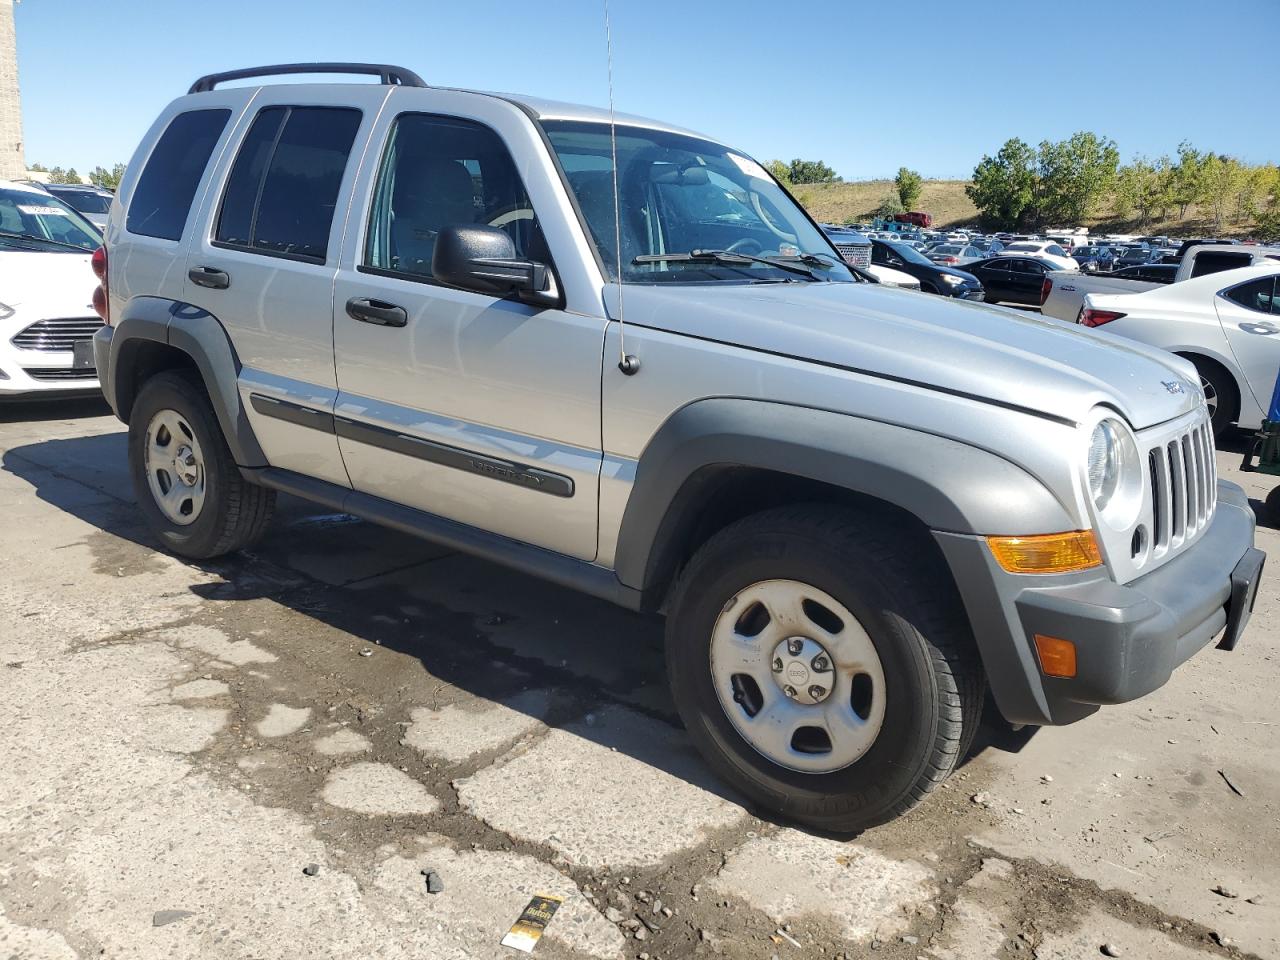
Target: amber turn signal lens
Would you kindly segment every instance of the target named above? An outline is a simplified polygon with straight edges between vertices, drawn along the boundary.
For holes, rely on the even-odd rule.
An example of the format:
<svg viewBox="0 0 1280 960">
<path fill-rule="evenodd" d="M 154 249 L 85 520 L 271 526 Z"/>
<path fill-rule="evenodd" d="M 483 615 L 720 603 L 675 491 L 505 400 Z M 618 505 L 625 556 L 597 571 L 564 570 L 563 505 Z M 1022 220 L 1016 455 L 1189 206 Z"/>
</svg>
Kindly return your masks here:
<svg viewBox="0 0 1280 960">
<path fill-rule="evenodd" d="M 1042 672 L 1049 677 L 1072 678 L 1076 676 L 1077 668 L 1075 644 L 1068 640 L 1036 634 L 1034 638 Z"/>
<path fill-rule="evenodd" d="M 988 537 L 987 542 L 998 563 L 1008 572 L 1023 574 L 1063 573 L 1087 569 L 1102 564 L 1102 558 L 1092 531 L 1076 531 L 1066 533 L 1020 537 Z"/>
</svg>

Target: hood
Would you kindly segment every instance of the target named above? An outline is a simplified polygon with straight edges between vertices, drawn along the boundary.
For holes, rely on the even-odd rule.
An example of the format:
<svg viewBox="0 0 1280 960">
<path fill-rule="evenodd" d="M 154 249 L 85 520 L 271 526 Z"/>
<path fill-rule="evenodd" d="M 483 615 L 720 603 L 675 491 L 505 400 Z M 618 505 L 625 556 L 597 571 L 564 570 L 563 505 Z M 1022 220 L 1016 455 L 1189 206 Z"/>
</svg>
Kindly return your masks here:
<svg viewBox="0 0 1280 960">
<path fill-rule="evenodd" d="M 3 287 L 0 291 L 0 301 L 12 307 L 26 306 L 39 311 L 42 316 L 94 316 L 91 304 L 92 292 L 98 282 L 92 271 L 90 253 L 79 254 L 67 252 L 21 251 L 0 248 L 0 275 L 3 279 Z"/>
<path fill-rule="evenodd" d="M 1137 430 L 1171 419 L 1193 410 L 1201 395 L 1183 362 L 1156 348 L 1023 312 L 867 284 L 806 282 L 744 285 L 627 285 L 625 302 L 627 321 L 669 331 L 819 362 L 941 389 L 1080 423 L 1096 404 L 1116 407 Z M 616 288 L 607 290 L 616 317 Z M 1167 382 L 1181 383 L 1181 391 L 1173 394 Z"/>
</svg>

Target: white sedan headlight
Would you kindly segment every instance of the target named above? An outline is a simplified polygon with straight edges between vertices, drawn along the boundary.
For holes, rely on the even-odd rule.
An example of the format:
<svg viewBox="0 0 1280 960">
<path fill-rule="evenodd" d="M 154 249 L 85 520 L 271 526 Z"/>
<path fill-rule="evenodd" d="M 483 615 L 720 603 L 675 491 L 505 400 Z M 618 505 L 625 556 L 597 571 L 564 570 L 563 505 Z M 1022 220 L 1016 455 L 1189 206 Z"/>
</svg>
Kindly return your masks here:
<svg viewBox="0 0 1280 960">
<path fill-rule="evenodd" d="M 1136 442 L 1131 430 L 1117 418 L 1105 417 L 1094 426 L 1089 441 L 1086 470 L 1089 495 L 1099 518 L 1115 529 L 1125 530 L 1134 522 L 1142 505 L 1143 491 L 1143 473 Z"/>
<path fill-rule="evenodd" d="M 965 282 L 964 278 L 950 274 L 943 274 L 941 278 L 943 282 L 953 286 L 962 284 Z"/>
</svg>

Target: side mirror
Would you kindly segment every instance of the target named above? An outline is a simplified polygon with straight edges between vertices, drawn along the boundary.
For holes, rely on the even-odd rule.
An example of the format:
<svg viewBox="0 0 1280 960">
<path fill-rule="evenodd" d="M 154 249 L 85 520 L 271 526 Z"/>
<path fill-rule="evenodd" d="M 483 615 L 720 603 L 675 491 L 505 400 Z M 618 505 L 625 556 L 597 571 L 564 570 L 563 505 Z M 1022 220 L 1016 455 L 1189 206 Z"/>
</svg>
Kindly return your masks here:
<svg viewBox="0 0 1280 960">
<path fill-rule="evenodd" d="M 432 275 L 438 282 L 467 290 L 501 297 L 513 294 L 527 302 L 546 304 L 556 303 L 559 297 L 548 291 L 549 270 L 546 265 L 519 258 L 511 236 L 500 228 L 481 225 L 462 225 L 442 228 L 437 237 L 432 258 Z"/>
</svg>

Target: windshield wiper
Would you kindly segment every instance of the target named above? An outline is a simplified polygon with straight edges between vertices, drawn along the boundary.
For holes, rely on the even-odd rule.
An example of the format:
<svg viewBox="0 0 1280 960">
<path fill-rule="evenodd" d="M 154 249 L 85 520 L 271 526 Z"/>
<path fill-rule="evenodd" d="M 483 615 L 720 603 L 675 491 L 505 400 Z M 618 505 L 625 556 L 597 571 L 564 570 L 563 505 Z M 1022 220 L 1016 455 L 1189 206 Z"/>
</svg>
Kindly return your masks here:
<svg viewBox="0 0 1280 960">
<path fill-rule="evenodd" d="M 749 263 L 758 263 L 803 276 L 815 281 L 822 279 L 810 269 L 801 258 L 794 258 L 797 262 L 776 258 L 769 258 L 723 250 L 694 250 L 686 253 L 641 255 L 634 258 L 632 264 L 643 264 L 668 261 L 673 262 L 715 262 L 730 265 Z M 830 266 L 826 262 L 815 258 L 814 265 Z"/>
<path fill-rule="evenodd" d="M 0 231 L 0 238 L 42 243 L 49 244 L 77 251 L 83 253 L 92 253 L 93 251 L 79 245 L 28 234 L 16 234 L 5 231 Z"/>
</svg>

